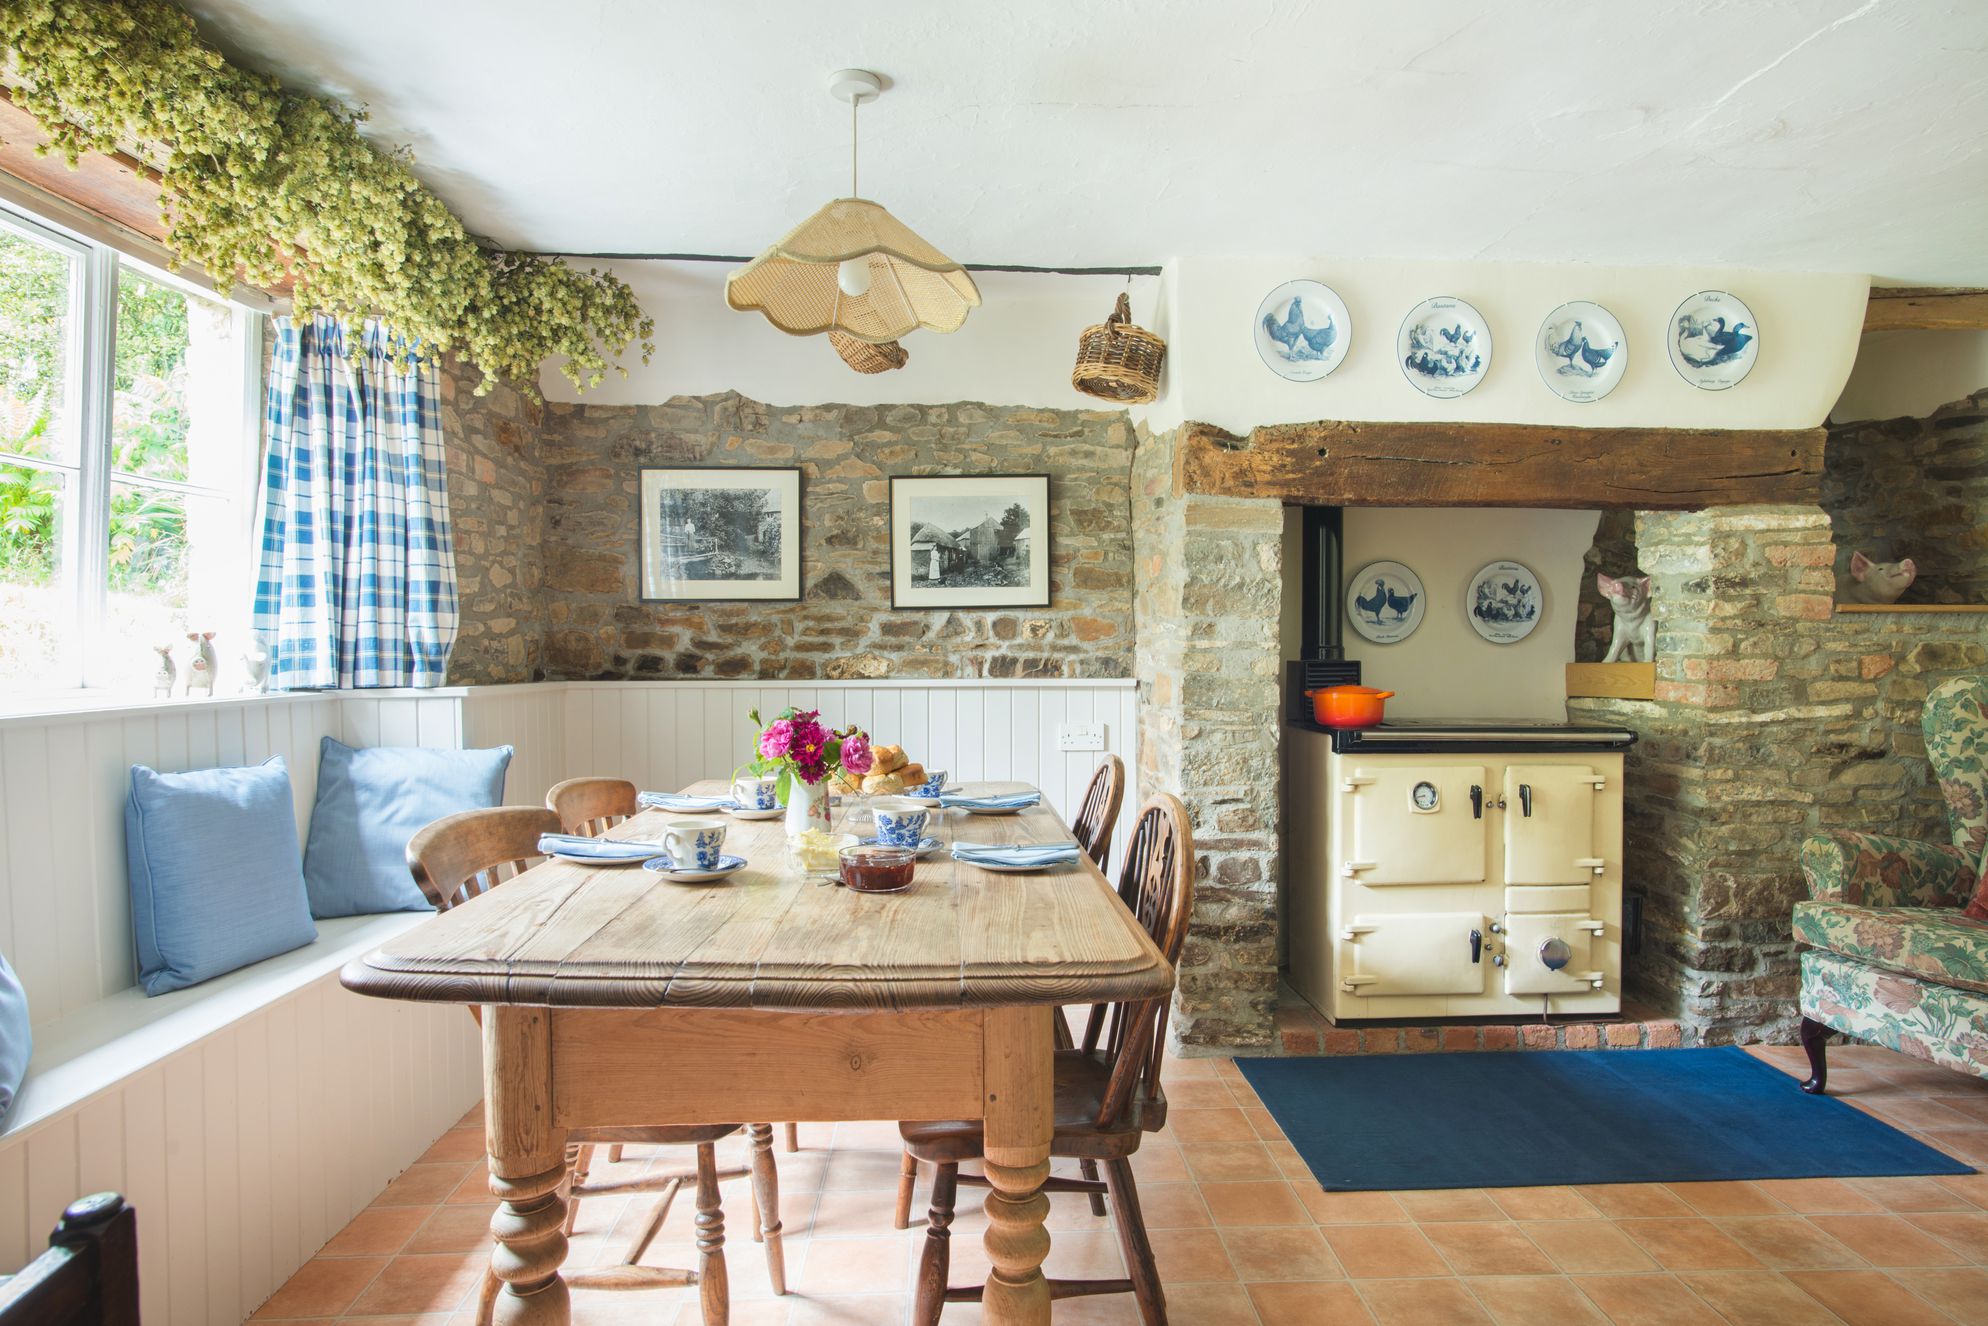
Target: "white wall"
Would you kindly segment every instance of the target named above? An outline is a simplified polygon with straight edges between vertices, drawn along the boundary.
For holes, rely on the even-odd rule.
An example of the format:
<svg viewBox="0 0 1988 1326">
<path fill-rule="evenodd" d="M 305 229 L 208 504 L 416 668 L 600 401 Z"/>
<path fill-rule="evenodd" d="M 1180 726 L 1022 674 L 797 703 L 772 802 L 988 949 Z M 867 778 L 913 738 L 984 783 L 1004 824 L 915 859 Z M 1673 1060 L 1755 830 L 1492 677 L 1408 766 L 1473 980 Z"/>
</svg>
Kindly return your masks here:
<svg viewBox="0 0 1988 1326">
<path fill-rule="evenodd" d="M 1584 555 L 1592 544 L 1599 517 L 1595 512 L 1515 509 L 1418 509 L 1350 508 L 1344 512 L 1344 566 L 1349 579 L 1373 560 L 1399 560 L 1417 573 L 1427 597 L 1424 621 L 1410 638 L 1390 646 L 1368 642 L 1349 623 L 1344 630 L 1347 657 L 1361 661 L 1364 683 L 1398 693 L 1386 703 L 1389 718 L 1499 718 L 1565 721 L 1564 665 L 1574 659 L 1574 623 Z M 1469 584 L 1482 565 L 1501 558 L 1521 562 L 1539 576 L 1545 596 L 1544 612 L 1532 633 L 1514 645 L 1494 645 L 1475 633 L 1464 615 Z"/>
<path fill-rule="evenodd" d="M 980 402 L 1048 407 L 1110 409 L 1112 404 L 1076 392 L 1069 383 L 1080 332 L 1105 320 L 1119 292 L 1131 291 L 1135 321 L 1149 317 L 1156 278 L 992 272 L 973 273 L 984 301 L 954 334 L 916 332 L 902 339 L 910 359 L 903 369 L 872 375 L 858 374 L 841 361 L 824 336 L 794 337 L 780 331 L 757 312 L 735 312 L 724 303 L 723 280 L 735 268 L 725 263 L 636 259 L 599 264 L 627 281 L 656 325 L 656 353 L 645 366 L 636 350 L 623 358 L 627 379 L 611 374 L 600 386 L 579 394 L 552 366 L 541 371 L 541 387 L 548 399 L 609 405 L 654 404 L 678 396 L 735 391 L 770 404 Z"/>
<path fill-rule="evenodd" d="M 1167 265 L 1157 317 L 1170 341 L 1167 393 L 1145 416 L 1156 430 L 1194 419 L 1241 433 L 1256 425 L 1321 420 L 1468 420 L 1592 426 L 1657 426 L 1731 428 L 1806 427 L 1820 423 L 1842 388 L 1857 350 L 1868 281 L 1863 275 L 1720 269 L 1530 264 L 1344 262 L 1327 258 L 1255 259 L 1184 258 Z M 1321 279 L 1345 299 L 1354 326 L 1347 358 L 1333 374 L 1314 383 L 1288 383 L 1262 364 L 1252 329 L 1259 301 L 1276 285 L 1295 276 Z M 1440 294 L 1468 300 L 1489 320 L 1494 343 L 1493 365 L 1478 388 L 1454 401 L 1428 398 L 1406 381 L 1394 352 L 1399 323 L 1417 302 Z M 1599 301 L 1623 323 L 1631 357 L 1624 380 L 1605 400 L 1583 405 L 1563 401 L 1548 390 L 1535 364 L 1531 341 L 1550 310 L 1574 298 Z M 1709 288 L 1728 289 L 1749 303 L 1763 336 L 1757 364 L 1747 380 L 1726 392 L 1703 392 L 1679 378 L 1669 361 L 1663 336 L 1675 307 L 1689 294 Z"/>
<path fill-rule="evenodd" d="M 1988 385 L 1988 331 L 1893 331 L 1865 335 L 1855 365 L 1830 416 L 1835 422 L 1925 416 Z"/>
</svg>

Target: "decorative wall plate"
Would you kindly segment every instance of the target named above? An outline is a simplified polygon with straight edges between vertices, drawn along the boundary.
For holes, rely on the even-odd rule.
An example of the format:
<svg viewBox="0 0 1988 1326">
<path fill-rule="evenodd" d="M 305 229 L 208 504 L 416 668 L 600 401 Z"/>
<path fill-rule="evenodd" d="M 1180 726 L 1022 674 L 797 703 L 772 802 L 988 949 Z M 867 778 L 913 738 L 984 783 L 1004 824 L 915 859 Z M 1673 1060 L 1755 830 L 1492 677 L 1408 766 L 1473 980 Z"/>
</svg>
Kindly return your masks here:
<svg viewBox="0 0 1988 1326">
<path fill-rule="evenodd" d="M 1492 356 L 1492 338 L 1486 319 L 1468 302 L 1450 297 L 1435 297 L 1418 304 L 1407 316 L 1398 333 L 1397 356 L 1405 376 L 1419 390 L 1432 397 L 1447 399 L 1464 395 L 1481 382 L 1490 365 Z"/>
<path fill-rule="evenodd" d="M 1703 390 L 1724 390 L 1736 385 L 1752 371 L 1759 348 L 1759 330 L 1750 309 L 1734 295 L 1721 291 L 1703 291 L 1689 297 L 1678 306 L 1668 330 L 1669 357 L 1677 371 L 1687 382 Z"/>
<path fill-rule="evenodd" d="M 1346 594 L 1346 610 L 1349 622 L 1367 640 L 1381 644 L 1397 643 L 1412 635 L 1423 619 L 1426 603 L 1422 582 L 1410 568 L 1395 561 L 1378 561 L 1364 566 L 1351 578 Z"/>
<path fill-rule="evenodd" d="M 1485 639 L 1496 644 L 1511 644 L 1523 639 L 1533 631 L 1544 612 L 1543 591 L 1535 574 L 1523 564 L 1507 560 L 1490 562 L 1473 576 L 1466 598 L 1466 612 L 1471 625 Z"/>
<path fill-rule="evenodd" d="M 1534 342 L 1536 363 L 1547 386 L 1559 397 L 1577 403 L 1589 403 L 1603 398 L 1621 382 L 1628 359 L 1626 336 L 1618 320 L 1603 307 L 1590 301 L 1570 301 L 1553 310 L 1543 322 Z"/>
<path fill-rule="evenodd" d="M 1314 381 L 1331 373 L 1343 359 L 1350 345 L 1352 326 L 1344 301 L 1329 287 L 1315 280 L 1293 279 L 1274 288 L 1259 305 L 1254 324 L 1254 339 L 1261 359 L 1277 374 L 1292 381 Z"/>
</svg>

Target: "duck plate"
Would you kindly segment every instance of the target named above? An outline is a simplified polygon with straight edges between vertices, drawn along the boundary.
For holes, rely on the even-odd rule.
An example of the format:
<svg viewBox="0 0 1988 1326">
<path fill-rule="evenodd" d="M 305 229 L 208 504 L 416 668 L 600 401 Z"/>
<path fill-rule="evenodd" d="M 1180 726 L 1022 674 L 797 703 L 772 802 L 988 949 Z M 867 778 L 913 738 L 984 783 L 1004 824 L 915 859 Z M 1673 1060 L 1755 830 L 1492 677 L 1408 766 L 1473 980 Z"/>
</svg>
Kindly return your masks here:
<svg viewBox="0 0 1988 1326">
<path fill-rule="evenodd" d="M 1748 306 L 1734 295 L 1721 291 L 1703 291 L 1689 297 L 1678 306 L 1668 330 L 1668 351 L 1673 366 L 1686 381 L 1703 390 L 1727 390 L 1745 379 L 1755 364 L 1759 347 L 1758 326 Z"/>
</svg>

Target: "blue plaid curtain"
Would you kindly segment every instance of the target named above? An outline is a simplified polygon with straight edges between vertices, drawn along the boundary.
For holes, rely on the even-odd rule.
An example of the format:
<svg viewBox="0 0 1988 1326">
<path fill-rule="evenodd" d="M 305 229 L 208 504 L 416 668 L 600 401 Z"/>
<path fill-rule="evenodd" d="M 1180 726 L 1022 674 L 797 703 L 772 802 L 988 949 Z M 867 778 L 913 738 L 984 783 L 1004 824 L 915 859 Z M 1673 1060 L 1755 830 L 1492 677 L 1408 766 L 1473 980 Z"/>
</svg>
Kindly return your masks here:
<svg viewBox="0 0 1988 1326">
<path fill-rule="evenodd" d="M 441 685 L 457 628 L 457 599 L 437 377 L 433 363 L 402 360 L 393 334 L 371 319 L 359 327 L 320 315 L 305 321 L 281 317 L 267 395 L 263 533 L 254 625 L 271 651 L 271 686 L 281 690 Z M 348 353 L 348 337 L 361 337 L 356 354 Z"/>
</svg>

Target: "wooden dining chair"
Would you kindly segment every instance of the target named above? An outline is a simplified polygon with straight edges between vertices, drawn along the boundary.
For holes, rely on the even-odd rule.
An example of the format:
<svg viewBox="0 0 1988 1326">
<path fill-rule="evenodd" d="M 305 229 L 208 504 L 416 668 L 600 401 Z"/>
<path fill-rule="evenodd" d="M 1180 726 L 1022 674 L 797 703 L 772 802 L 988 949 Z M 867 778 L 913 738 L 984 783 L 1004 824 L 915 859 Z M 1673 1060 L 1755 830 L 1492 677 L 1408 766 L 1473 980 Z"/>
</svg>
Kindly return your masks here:
<svg viewBox="0 0 1988 1326">
<path fill-rule="evenodd" d="M 1100 1162 L 1103 1181 L 1051 1175 L 1042 1191 L 1108 1194 L 1127 1274 L 1123 1280 L 1049 1280 L 1051 1299 L 1132 1292 L 1145 1326 L 1166 1326 L 1165 1303 L 1129 1160 L 1145 1134 L 1164 1126 L 1167 1105 L 1159 1082 L 1169 997 L 1104 1006 L 1107 1016 L 1093 1019 L 1081 1046 L 1055 1051 L 1052 1156 Z M 1176 964 L 1187 932 L 1193 893 L 1193 846 L 1185 808 L 1176 797 L 1160 793 L 1142 808 L 1120 878 L 1119 895 L 1168 961 Z M 985 1286 L 948 1287 L 949 1234 L 959 1185 L 986 1186 L 984 1177 L 959 1173 L 959 1164 L 983 1157 L 984 1124 L 972 1121 L 902 1122 L 899 1129 L 909 1155 L 935 1166 L 927 1235 L 920 1263 L 913 1316 L 915 1326 L 936 1326 L 945 1302 L 980 1302 Z"/>
<path fill-rule="evenodd" d="M 1071 826 L 1072 836 L 1103 873 L 1109 877 L 1108 862 L 1112 837 L 1122 806 L 1126 782 L 1123 761 L 1115 755 L 1107 754 L 1094 772 Z"/>
<path fill-rule="evenodd" d="M 729 1287 L 723 1252 L 724 1226 L 719 1181 L 750 1175 L 755 1210 L 754 1239 L 762 1241 L 773 1291 L 786 1294 L 777 1173 L 769 1124 L 750 1125 L 750 1167 L 718 1167 L 714 1144 L 747 1128 L 743 1124 L 706 1125 L 647 1125 L 572 1132 L 567 1144 L 566 1232 L 571 1235 L 580 1199 L 654 1192 L 660 1195 L 616 1265 L 568 1269 L 563 1275 L 569 1286 L 614 1289 L 697 1286 L 705 1326 L 720 1326 L 729 1320 Z M 416 883 L 438 911 L 447 911 L 499 886 L 536 862 L 539 835 L 565 830 L 555 811 L 533 807 L 498 807 L 457 813 L 427 825 L 409 842 L 405 857 Z M 596 1146 L 624 1143 L 696 1147 L 694 1167 L 591 1183 L 590 1172 Z M 699 1265 L 695 1270 L 644 1266 L 638 1263 L 661 1227 L 677 1194 L 687 1185 L 694 1187 Z M 502 1281 L 486 1267 L 477 1312 L 477 1326 L 488 1326 Z"/>
<path fill-rule="evenodd" d="M 63 1212 L 45 1251 L 16 1275 L 0 1275 L 0 1326 L 139 1326 L 139 1271 L 136 1212 L 119 1194 L 104 1191 L 72 1202 Z"/>
</svg>

